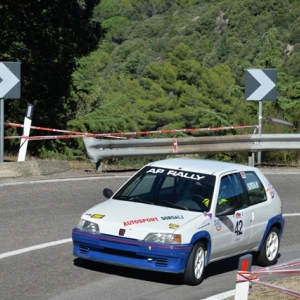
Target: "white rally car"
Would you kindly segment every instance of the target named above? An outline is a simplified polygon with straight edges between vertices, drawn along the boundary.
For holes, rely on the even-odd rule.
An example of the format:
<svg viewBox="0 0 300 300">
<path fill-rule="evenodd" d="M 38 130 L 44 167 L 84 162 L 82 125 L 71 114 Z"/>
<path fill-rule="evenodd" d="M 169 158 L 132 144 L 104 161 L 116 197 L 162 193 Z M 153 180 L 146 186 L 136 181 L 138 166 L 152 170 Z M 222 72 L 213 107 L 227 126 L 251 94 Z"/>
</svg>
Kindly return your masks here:
<svg viewBox="0 0 300 300">
<path fill-rule="evenodd" d="M 162 272 L 181 273 L 185 284 L 196 285 L 201 282 L 205 267 L 208 263 L 247 252 L 253 252 L 257 264 L 264 266 L 276 263 L 284 224 L 281 201 L 275 189 L 259 169 L 243 165 L 206 160 L 178 158 L 155 161 L 145 166 L 133 176 L 115 193 L 108 189 L 103 189 L 104 196 L 108 199 L 88 210 L 82 215 L 78 225 L 72 232 L 74 256 L 93 261 Z"/>
</svg>

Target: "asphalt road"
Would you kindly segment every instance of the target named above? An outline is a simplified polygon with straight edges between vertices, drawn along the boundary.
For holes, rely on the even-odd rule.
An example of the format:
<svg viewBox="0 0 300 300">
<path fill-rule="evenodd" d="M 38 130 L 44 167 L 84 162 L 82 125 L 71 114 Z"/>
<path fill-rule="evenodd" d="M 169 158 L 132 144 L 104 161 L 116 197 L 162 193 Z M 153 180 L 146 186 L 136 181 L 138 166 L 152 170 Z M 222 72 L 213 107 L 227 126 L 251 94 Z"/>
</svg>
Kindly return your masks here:
<svg viewBox="0 0 300 300">
<path fill-rule="evenodd" d="M 47 177 L 12 180 L 0 179 L 0 246 L 0 299 L 49 299 L 53 300 L 82 299 L 129 299 L 133 300 L 178 299 L 204 299 L 215 294 L 235 289 L 235 280 L 238 261 L 238 257 L 211 264 L 207 267 L 204 280 L 199 286 L 193 287 L 181 285 L 177 276 L 148 272 L 98 264 L 89 264 L 83 265 L 81 260 L 72 257 L 71 229 L 76 226 L 82 213 L 87 209 L 104 199 L 101 192 L 105 186 L 114 190 L 127 179 L 126 175 L 110 176 L 101 175 L 92 177 L 55 179 Z M 300 257 L 299 236 L 300 220 L 299 215 L 300 183 L 299 179 L 300 171 L 287 172 L 279 169 L 270 171 L 268 177 L 282 198 L 284 215 L 286 214 L 286 225 L 281 244 L 279 263 L 285 262 Z"/>
</svg>

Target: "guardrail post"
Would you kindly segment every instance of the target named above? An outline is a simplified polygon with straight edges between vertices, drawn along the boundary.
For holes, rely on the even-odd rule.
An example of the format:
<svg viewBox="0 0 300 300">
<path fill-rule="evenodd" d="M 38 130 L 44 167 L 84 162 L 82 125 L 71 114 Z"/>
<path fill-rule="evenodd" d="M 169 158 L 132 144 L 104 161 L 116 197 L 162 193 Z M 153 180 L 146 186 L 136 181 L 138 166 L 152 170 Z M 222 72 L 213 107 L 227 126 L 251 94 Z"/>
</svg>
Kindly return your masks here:
<svg viewBox="0 0 300 300">
<path fill-rule="evenodd" d="M 102 160 L 101 160 L 97 162 L 96 165 L 96 170 L 100 173 L 102 173 L 103 169 L 103 165 Z"/>
<path fill-rule="evenodd" d="M 253 166 L 253 168 L 255 164 L 254 161 L 255 160 L 254 153 L 250 152 L 248 152 L 248 164 L 249 166 Z"/>
<path fill-rule="evenodd" d="M 250 277 L 252 261 L 252 255 L 249 254 L 244 256 L 240 257 L 239 261 L 237 277 L 236 282 L 235 296 L 234 300 L 247 300 L 248 298 L 249 291 L 250 285 L 250 280 L 249 282 Z"/>
</svg>

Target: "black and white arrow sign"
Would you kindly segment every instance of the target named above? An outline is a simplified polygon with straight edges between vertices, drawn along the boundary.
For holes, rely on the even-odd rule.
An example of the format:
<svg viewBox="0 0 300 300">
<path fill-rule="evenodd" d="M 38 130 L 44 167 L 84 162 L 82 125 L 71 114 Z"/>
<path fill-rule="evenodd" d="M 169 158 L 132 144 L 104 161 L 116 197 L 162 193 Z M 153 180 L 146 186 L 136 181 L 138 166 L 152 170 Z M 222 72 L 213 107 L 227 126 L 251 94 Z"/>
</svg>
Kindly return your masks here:
<svg viewBox="0 0 300 300">
<path fill-rule="evenodd" d="M 20 85 L 21 87 L 20 80 L 20 63 L 18 62 L 0 62 L 0 98 L 11 98 L 13 99 L 20 98 Z"/>
<path fill-rule="evenodd" d="M 259 101 L 264 100 L 275 101 L 277 96 L 276 88 L 277 82 L 277 69 L 247 69 L 245 75 L 245 100 L 254 100 Z"/>
</svg>

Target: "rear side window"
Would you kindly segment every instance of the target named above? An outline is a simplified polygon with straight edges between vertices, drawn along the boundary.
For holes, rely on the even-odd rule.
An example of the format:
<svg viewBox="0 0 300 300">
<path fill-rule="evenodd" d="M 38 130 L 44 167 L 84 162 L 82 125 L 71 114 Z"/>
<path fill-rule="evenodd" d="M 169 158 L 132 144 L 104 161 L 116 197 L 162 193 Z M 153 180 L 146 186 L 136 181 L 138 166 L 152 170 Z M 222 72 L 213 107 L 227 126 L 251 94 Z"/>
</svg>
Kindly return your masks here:
<svg viewBox="0 0 300 300">
<path fill-rule="evenodd" d="M 254 205 L 263 202 L 267 200 L 267 195 L 264 187 L 261 181 L 255 172 L 241 172 L 241 176 L 245 184 L 249 199 L 249 203 L 250 205 Z"/>
</svg>

